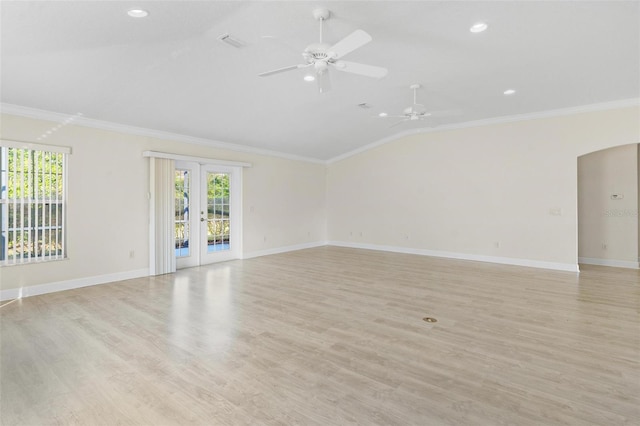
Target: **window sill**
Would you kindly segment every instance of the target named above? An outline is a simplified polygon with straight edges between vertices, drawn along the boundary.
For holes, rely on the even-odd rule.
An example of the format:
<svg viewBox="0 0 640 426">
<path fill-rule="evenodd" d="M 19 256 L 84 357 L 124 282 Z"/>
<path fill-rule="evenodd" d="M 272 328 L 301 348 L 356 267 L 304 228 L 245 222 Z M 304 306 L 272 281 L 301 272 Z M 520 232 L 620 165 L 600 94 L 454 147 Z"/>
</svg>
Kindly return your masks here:
<svg viewBox="0 0 640 426">
<path fill-rule="evenodd" d="M 18 266 L 30 265 L 48 263 L 66 261 L 70 259 L 67 257 L 59 257 L 61 258 L 47 259 L 40 259 L 36 260 L 30 259 L 11 261 L 0 261 L 0 268 Z"/>
</svg>

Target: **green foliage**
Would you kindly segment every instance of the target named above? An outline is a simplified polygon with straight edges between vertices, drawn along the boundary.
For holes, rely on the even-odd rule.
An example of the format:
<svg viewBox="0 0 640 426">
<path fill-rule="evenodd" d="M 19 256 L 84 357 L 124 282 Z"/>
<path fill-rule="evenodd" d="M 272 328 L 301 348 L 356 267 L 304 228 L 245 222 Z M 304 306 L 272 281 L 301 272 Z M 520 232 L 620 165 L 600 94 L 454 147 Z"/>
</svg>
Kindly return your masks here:
<svg viewBox="0 0 640 426">
<path fill-rule="evenodd" d="M 208 192 L 208 199 L 217 198 L 224 198 L 228 199 L 229 195 L 229 174 L 221 173 L 209 173 L 208 176 L 207 188 Z"/>
<path fill-rule="evenodd" d="M 0 163 L 3 167 L 1 178 L 2 196 L 10 201 L 0 213 L 0 222 L 7 225 L 2 231 L 2 238 L 0 242 L 0 260 L 62 254 L 63 228 L 63 207 L 62 203 L 64 183 L 64 154 L 34 150 L 5 147 L 0 147 Z"/>
<path fill-rule="evenodd" d="M 206 182 L 207 188 L 207 204 L 206 208 L 207 214 L 207 239 L 209 244 L 217 244 L 228 243 L 229 239 L 229 174 L 223 173 L 208 173 Z M 177 169 L 174 178 L 175 186 L 175 229 L 176 247 L 182 247 L 189 238 L 189 225 L 185 221 L 185 209 L 188 205 L 188 200 L 184 199 L 194 194 L 189 194 L 189 188 L 190 184 L 189 179 L 190 175 L 183 170 Z"/>
<path fill-rule="evenodd" d="M 12 148 L 8 148 L 2 152 L 7 155 L 8 162 L 6 187 L 8 199 L 30 199 L 56 199 L 62 196 L 63 190 L 63 154 Z"/>
</svg>

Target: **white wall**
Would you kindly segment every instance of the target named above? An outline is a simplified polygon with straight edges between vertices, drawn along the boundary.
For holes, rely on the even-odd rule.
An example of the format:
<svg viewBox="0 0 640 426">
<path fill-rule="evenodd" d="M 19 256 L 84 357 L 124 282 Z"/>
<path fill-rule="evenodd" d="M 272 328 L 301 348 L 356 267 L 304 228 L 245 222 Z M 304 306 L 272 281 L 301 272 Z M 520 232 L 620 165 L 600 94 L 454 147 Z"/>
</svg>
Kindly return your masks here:
<svg viewBox="0 0 640 426">
<path fill-rule="evenodd" d="M 578 157 L 578 178 L 579 258 L 582 263 L 591 263 L 615 266 L 638 266 L 638 143 L 604 150 Z M 623 194 L 624 198 L 612 199 L 612 194 Z"/>
<path fill-rule="evenodd" d="M 573 270 L 577 269 L 577 157 L 586 153 L 617 145 L 640 142 L 639 108 L 620 109 L 413 135 L 405 137 L 333 163 L 328 167 L 327 214 L 329 240 L 335 244 L 393 250 Z"/>
<path fill-rule="evenodd" d="M 325 241 L 325 166 L 320 164 L 225 150 L 202 146 L 71 125 L 67 125 L 55 132 L 42 143 L 72 147 L 68 163 L 68 194 L 67 227 L 68 259 L 61 261 L 21 265 L 0 268 L 0 290 L 14 289 L 61 282 L 77 286 L 142 275 L 148 270 L 149 172 L 149 159 L 141 157 L 143 151 L 150 150 L 235 161 L 251 162 L 254 166 L 243 170 L 243 253 L 247 256 L 299 246 L 321 244 Z M 58 123 L 4 114 L 1 118 L 1 139 L 33 142 Z M 132 249 L 135 253 L 134 259 L 128 256 Z"/>
<path fill-rule="evenodd" d="M 243 202 L 244 220 L 244 258 L 274 252 L 281 248 L 312 242 L 324 243 L 326 240 L 325 165 L 274 158 L 265 161 L 256 156 L 247 156 L 247 161 L 253 162 L 253 167 L 244 170 L 244 198 Z"/>
<path fill-rule="evenodd" d="M 572 270 L 577 265 L 577 157 L 610 147 L 640 142 L 640 110 L 636 107 L 422 134 L 405 137 L 328 165 L 284 159 L 70 125 L 63 127 L 46 140 L 49 144 L 70 146 L 68 201 L 68 260 L 0 268 L 0 290 L 27 289 L 50 283 L 69 283 L 72 287 L 143 275 L 148 268 L 148 160 L 141 156 L 142 151 L 151 150 L 253 163 L 253 167 L 245 170 L 243 182 L 243 254 L 247 257 L 324 243 L 327 239 L 336 244 L 404 251 Z M 33 142 L 56 123 L 2 114 L 0 138 Z"/>
</svg>

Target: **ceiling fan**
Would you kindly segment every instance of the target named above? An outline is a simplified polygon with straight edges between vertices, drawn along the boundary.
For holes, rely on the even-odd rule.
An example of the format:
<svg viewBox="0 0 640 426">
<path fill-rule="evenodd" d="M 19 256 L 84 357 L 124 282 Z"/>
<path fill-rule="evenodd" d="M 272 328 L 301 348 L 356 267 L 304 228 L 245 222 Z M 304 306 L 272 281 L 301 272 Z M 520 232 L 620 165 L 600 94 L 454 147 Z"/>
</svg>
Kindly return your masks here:
<svg viewBox="0 0 640 426">
<path fill-rule="evenodd" d="M 417 103 L 417 90 L 422 87 L 420 84 L 413 84 L 408 87 L 413 90 L 413 103 L 410 107 L 405 108 L 402 115 L 389 115 L 381 112 L 380 117 L 403 118 L 389 127 L 394 127 L 405 122 L 414 121 L 421 121 L 426 119 L 426 118 L 438 116 L 439 117 L 452 115 L 456 115 L 456 113 L 451 111 L 443 111 L 427 112 L 426 107 L 423 105 Z"/>
<path fill-rule="evenodd" d="M 260 78 L 296 69 L 313 67 L 313 71 L 304 78 L 308 81 L 317 80 L 319 93 L 323 93 L 331 89 L 328 71 L 331 66 L 337 70 L 375 78 L 382 78 L 388 73 L 386 68 L 352 62 L 344 61 L 340 58 L 372 41 L 372 36 L 362 30 L 357 30 L 333 45 L 325 44 L 322 37 L 323 23 L 330 15 L 330 10 L 323 8 L 313 10 L 313 17 L 320 22 L 320 42 L 307 45 L 302 54 L 305 63 L 284 67 L 259 74 Z"/>
</svg>

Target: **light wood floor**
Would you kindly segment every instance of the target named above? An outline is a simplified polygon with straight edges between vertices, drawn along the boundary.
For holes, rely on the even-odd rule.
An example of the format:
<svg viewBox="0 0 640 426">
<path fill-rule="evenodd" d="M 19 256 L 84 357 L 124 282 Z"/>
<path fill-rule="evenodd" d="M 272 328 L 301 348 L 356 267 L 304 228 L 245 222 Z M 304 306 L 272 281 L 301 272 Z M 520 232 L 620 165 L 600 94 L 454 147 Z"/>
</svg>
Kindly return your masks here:
<svg viewBox="0 0 640 426">
<path fill-rule="evenodd" d="M 584 266 L 579 274 L 332 247 L 325 247 L 180 271 L 174 275 L 132 280 L 13 301 L 1 307 L 1 422 L 7 425 L 76 424 L 324 425 L 640 425 L 640 271 Z M 437 324 L 423 322 L 424 316 L 436 317 Z"/>
</svg>

